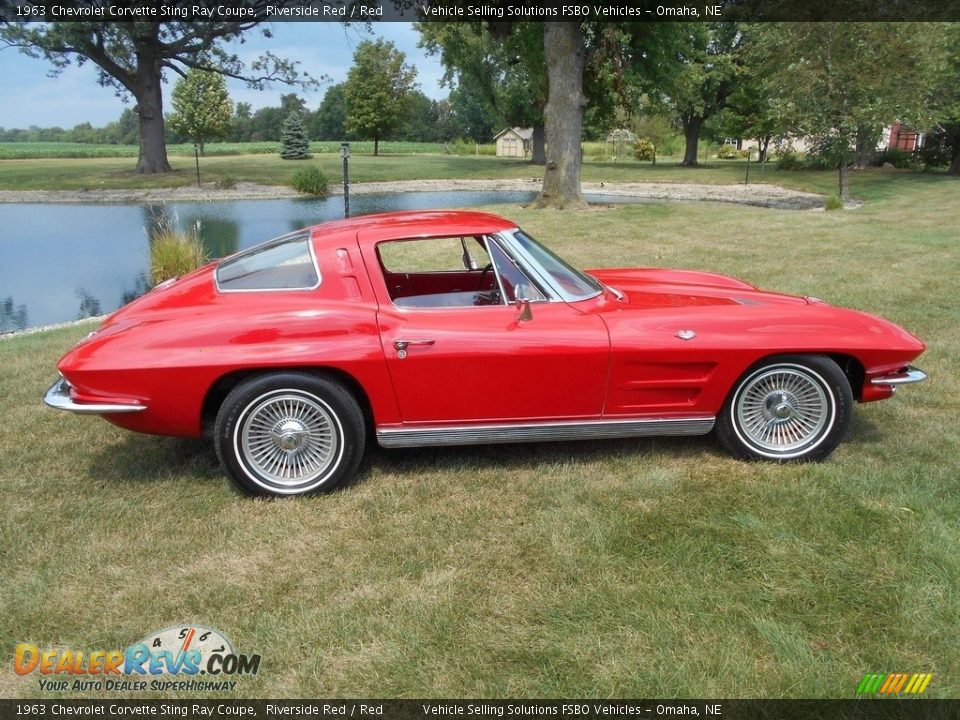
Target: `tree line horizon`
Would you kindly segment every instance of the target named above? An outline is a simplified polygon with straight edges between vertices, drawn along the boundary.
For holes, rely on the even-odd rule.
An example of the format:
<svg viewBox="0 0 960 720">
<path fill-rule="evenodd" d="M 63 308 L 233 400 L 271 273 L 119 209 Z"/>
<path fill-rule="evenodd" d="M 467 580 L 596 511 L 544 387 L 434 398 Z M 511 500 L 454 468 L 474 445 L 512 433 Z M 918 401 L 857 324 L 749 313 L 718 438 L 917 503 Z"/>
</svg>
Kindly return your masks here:
<svg viewBox="0 0 960 720">
<path fill-rule="evenodd" d="M 633 127 L 656 147 L 669 135 L 683 135 L 683 165 L 697 166 L 700 137 L 722 135 L 757 139 L 762 155 L 778 137 L 805 137 L 838 173 L 840 198 L 849 197 L 847 170 L 875 146 L 884 127 L 895 121 L 929 135 L 952 174 L 960 173 L 960 23 L 674 23 L 446 22 L 414 24 L 427 51 L 441 58 L 450 95 L 444 100 L 431 100 L 415 87 L 416 72 L 390 42 L 365 40 L 359 44 L 346 81 L 329 87 L 317 110 L 310 110 L 294 91 L 282 96 L 280 106 L 253 110 L 249 103 L 221 103 L 219 133 L 236 142 L 278 139 L 284 116 L 299 112 L 309 137 L 373 140 L 376 154 L 380 140 L 395 137 L 424 142 L 450 142 L 459 137 L 489 142 L 499 126 L 533 127 L 532 163 L 543 164 L 544 185 L 536 205 L 555 208 L 583 206 L 580 190 L 580 143 L 615 127 Z M 134 121 L 140 150 L 137 172 L 169 172 L 165 143 L 186 135 L 202 144 L 205 138 L 182 120 L 189 102 L 181 103 L 167 123 L 160 84 L 165 70 L 179 75 L 178 85 L 201 73 L 244 80 L 253 88 L 277 82 L 300 88 L 317 88 L 320 83 L 294 61 L 267 54 L 246 66 L 222 44 L 256 28 L 269 38 L 269 28 L 254 21 L 193 24 L 168 22 L 125 24 L 50 23 L 41 28 L 13 24 L 0 28 L 2 43 L 51 62 L 56 73 L 71 63 L 95 62 L 101 83 L 133 96 L 136 106 L 103 131 L 114 138 L 130 140 Z M 73 139 L 98 136 L 95 129 L 81 125 L 67 131 Z M 36 129 L 42 139 L 56 134 L 54 129 Z M 204 93 L 195 92 L 195 103 L 202 103 Z"/>
</svg>

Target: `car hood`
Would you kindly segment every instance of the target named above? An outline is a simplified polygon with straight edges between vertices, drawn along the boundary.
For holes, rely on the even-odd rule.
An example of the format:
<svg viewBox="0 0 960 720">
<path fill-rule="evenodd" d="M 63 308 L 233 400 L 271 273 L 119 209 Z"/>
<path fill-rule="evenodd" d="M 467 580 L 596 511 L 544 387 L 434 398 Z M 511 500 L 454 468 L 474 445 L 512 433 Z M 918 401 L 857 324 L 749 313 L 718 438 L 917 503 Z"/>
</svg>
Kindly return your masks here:
<svg viewBox="0 0 960 720">
<path fill-rule="evenodd" d="M 590 270 L 589 274 L 625 296 L 625 301 L 631 306 L 643 308 L 662 308 L 697 307 L 721 305 L 806 305 L 813 301 L 806 298 L 760 290 L 743 281 L 723 275 L 699 271 L 642 268 L 638 269 L 614 269 Z"/>
</svg>

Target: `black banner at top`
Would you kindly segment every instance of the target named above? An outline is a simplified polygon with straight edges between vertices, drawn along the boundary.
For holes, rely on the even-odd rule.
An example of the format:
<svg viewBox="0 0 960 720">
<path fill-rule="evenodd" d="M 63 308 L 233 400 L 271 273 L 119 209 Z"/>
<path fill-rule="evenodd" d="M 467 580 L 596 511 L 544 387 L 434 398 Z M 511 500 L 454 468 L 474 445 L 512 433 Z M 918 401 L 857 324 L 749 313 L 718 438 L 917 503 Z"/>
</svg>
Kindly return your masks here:
<svg viewBox="0 0 960 720">
<path fill-rule="evenodd" d="M 264 21 L 283 22 L 516 22 L 522 21 L 609 22 L 748 21 L 960 21 L 960 0 L 583 0 L 537 0 L 366 0 L 0 0 L 0 20 L 10 22 L 52 22 L 141 22 L 145 21 L 234 22 Z"/>
</svg>

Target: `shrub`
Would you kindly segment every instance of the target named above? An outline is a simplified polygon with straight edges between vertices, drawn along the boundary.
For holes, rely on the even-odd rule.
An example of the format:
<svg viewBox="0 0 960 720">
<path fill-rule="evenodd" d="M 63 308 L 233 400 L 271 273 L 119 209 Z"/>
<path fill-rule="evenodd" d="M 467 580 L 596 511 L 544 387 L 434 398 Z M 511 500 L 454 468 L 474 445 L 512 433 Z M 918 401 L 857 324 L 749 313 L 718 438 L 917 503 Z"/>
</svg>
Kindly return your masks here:
<svg viewBox="0 0 960 720">
<path fill-rule="evenodd" d="M 656 149 L 653 143 L 647 138 L 637 138 L 634 144 L 633 149 L 635 159 L 643 161 L 654 161 L 655 157 Z"/>
<path fill-rule="evenodd" d="M 804 169 L 804 157 L 791 150 L 785 150 L 779 154 L 776 163 L 776 168 L 779 170 L 792 171 Z"/>
<path fill-rule="evenodd" d="M 233 189 L 237 186 L 237 181 L 236 177 L 231 174 L 226 174 L 218 180 L 214 185 L 219 189 Z"/>
<path fill-rule="evenodd" d="M 820 154 L 810 153 L 804 158 L 803 167 L 810 170 L 833 170 L 837 168 L 837 161 L 825 154 Z"/>
<path fill-rule="evenodd" d="M 845 207 L 843 202 L 838 194 L 832 194 L 826 197 L 825 208 L 828 211 L 841 210 Z"/>
<path fill-rule="evenodd" d="M 150 238 L 151 280 L 154 286 L 170 279 L 184 275 L 204 265 L 209 260 L 200 238 L 199 223 L 188 231 L 181 231 L 170 222 L 165 220 L 160 222 L 158 228 L 152 232 Z"/>
<path fill-rule="evenodd" d="M 717 159 L 737 159 L 741 155 L 734 145 L 724 144 L 719 147 L 717 154 Z"/>
<path fill-rule="evenodd" d="M 938 167 L 951 165 L 954 153 L 955 143 L 955 138 L 960 132 L 960 123 L 946 123 L 934 127 L 926 137 L 920 152 L 920 157 L 928 167 Z M 2 152 L 2 146 L 0 146 L 0 152 Z"/>
<path fill-rule="evenodd" d="M 879 167 L 888 162 L 898 169 L 908 169 L 912 163 L 912 153 L 903 150 L 893 149 L 888 149 L 878 154 L 873 161 L 872 164 Z"/>
<path fill-rule="evenodd" d="M 323 198 L 328 197 L 328 180 L 326 176 L 320 168 L 316 166 L 309 166 L 311 167 L 301 168 L 294 172 L 291 182 L 292 187 L 301 193 L 308 194 Z"/>
</svg>

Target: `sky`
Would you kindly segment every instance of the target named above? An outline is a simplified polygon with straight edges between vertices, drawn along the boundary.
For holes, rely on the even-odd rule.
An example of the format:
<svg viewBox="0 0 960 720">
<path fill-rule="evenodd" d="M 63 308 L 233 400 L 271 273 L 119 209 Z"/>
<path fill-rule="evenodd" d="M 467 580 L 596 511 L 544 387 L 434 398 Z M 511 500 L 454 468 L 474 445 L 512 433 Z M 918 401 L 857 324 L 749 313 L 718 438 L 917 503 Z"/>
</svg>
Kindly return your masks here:
<svg viewBox="0 0 960 720">
<path fill-rule="evenodd" d="M 249 102 L 254 110 L 266 106 L 278 106 L 280 94 L 293 91 L 306 99 L 308 108 L 315 111 L 329 85 L 345 80 L 357 43 L 366 38 L 382 37 L 393 42 L 406 55 L 407 63 L 417 69 L 419 89 L 432 99 L 446 98 L 449 89 L 439 86 L 443 70 L 438 60 L 416 47 L 420 36 L 409 23 L 391 22 L 373 26 L 371 34 L 355 26 L 345 27 L 338 23 L 283 22 L 271 24 L 273 38 L 265 39 L 255 30 L 246 34 L 246 43 L 229 46 L 248 63 L 267 49 L 277 56 L 299 60 L 302 68 L 316 78 L 323 75 L 329 78 L 316 92 L 302 92 L 278 83 L 265 91 L 250 90 L 243 82 L 228 79 L 228 90 L 234 102 Z M 56 78 L 49 78 L 50 63 L 44 60 L 31 58 L 14 49 L 5 48 L 0 51 L 0 127 L 16 128 L 61 126 L 66 129 L 87 121 L 97 128 L 117 119 L 125 107 L 132 107 L 132 101 L 125 106 L 114 90 L 98 85 L 96 68 L 89 62 L 80 68 L 72 65 Z M 165 112 L 170 112 L 169 94 L 178 75 L 167 71 L 168 81 L 163 87 Z"/>
</svg>

